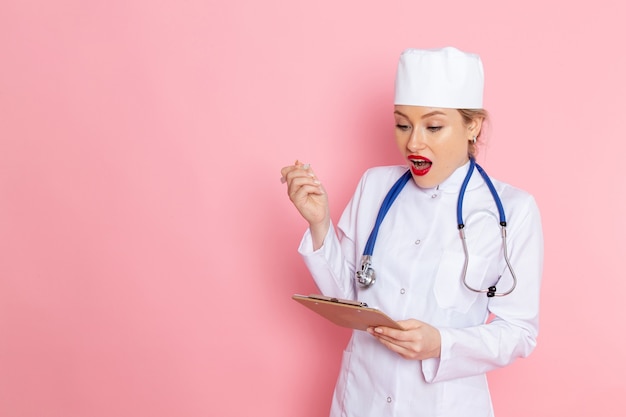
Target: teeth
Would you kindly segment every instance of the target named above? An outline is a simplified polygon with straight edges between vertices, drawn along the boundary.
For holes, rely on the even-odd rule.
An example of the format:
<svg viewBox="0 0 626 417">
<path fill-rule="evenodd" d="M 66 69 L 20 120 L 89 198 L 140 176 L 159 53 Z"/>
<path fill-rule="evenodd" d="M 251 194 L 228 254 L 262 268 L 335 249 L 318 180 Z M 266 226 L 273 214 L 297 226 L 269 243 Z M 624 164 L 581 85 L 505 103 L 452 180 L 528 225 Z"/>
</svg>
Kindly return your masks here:
<svg viewBox="0 0 626 417">
<path fill-rule="evenodd" d="M 432 164 L 430 163 L 432 162 L 421 160 L 414 160 L 412 161 L 415 166 L 419 167 Z"/>
</svg>

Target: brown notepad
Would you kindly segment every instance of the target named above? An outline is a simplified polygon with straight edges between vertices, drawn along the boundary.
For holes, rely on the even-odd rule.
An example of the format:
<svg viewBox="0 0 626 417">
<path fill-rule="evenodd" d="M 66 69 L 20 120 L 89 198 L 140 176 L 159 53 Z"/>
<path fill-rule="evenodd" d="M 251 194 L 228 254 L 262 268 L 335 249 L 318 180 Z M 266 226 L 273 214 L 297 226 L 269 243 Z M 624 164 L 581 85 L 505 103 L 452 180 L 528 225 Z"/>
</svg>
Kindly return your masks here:
<svg viewBox="0 0 626 417">
<path fill-rule="evenodd" d="M 291 297 L 298 302 L 336 324 L 343 327 L 361 330 L 365 330 L 369 327 L 384 326 L 399 329 L 404 329 L 397 322 L 389 317 L 381 311 L 373 308 L 369 308 L 366 304 L 358 301 L 340 299 L 314 294 L 307 296 L 295 294 Z"/>
</svg>

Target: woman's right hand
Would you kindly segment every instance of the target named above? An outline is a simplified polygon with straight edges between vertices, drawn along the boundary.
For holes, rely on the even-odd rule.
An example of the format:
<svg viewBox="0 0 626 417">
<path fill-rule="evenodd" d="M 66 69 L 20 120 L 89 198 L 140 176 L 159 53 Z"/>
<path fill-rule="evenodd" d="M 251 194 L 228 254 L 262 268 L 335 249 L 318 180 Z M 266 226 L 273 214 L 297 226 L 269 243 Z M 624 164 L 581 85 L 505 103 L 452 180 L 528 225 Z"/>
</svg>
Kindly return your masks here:
<svg viewBox="0 0 626 417">
<path fill-rule="evenodd" d="M 314 250 L 318 249 L 323 243 L 324 238 L 330 226 L 330 213 L 327 195 L 322 185 L 309 166 L 297 161 L 292 165 L 288 166 L 281 169 L 282 181 L 287 183 L 287 190 L 289 198 L 305 220 L 308 222 L 313 238 Z"/>
</svg>

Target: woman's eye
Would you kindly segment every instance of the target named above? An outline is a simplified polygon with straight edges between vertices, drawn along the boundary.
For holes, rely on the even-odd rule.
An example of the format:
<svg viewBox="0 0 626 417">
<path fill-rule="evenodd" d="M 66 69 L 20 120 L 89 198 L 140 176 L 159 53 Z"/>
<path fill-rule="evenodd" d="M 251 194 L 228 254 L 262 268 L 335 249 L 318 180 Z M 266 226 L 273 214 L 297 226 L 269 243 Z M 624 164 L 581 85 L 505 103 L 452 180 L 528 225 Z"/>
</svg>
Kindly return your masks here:
<svg viewBox="0 0 626 417">
<path fill-rule="evenodd" d="M 396 124 L 396 128 L 402 131 L 407 131 L 410 127 L 411 126 L 400 124 Z"/>
<path fill-rule="evenodd" d="M 440 130 L 443 127 L 441 126 L 431 126 L 427 127 L 428 130 L 432 132 L 436 132 Z"/>
</svg>

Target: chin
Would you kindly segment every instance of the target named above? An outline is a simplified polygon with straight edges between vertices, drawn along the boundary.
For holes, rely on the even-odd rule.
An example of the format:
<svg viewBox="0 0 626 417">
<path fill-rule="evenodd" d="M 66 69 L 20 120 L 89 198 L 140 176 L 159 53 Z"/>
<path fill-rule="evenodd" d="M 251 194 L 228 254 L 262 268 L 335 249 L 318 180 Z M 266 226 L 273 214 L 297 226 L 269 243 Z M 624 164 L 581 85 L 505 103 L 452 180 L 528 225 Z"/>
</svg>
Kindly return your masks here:
<svg viewBox="0 0 626 417">
<path fill-rule="evenodd" d="M 432 180 L 426 179 L 427 178 L 413 176 L 413 180 L 418 187 L 424 189 L 428 189 L 437 187 L 439 184 Z"/>
</svg>

